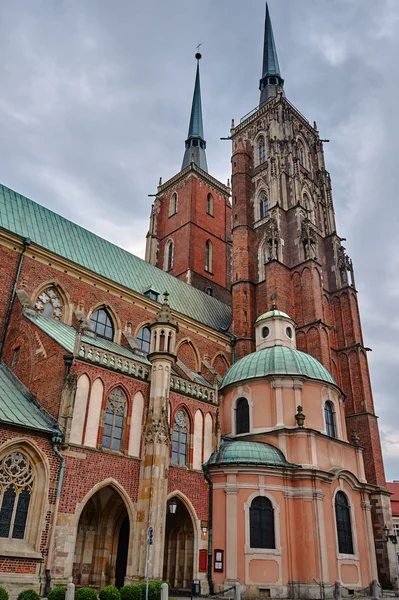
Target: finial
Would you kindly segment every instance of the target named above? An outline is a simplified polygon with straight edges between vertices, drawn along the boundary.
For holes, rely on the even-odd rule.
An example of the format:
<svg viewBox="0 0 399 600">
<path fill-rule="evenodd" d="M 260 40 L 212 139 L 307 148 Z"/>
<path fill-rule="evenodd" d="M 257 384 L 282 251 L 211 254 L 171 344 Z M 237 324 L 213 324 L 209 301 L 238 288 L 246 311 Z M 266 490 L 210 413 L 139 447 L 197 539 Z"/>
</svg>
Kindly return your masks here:
<svg viewBox="0 0 399 600">
<path fill-rule="evenodd" d="M 197 52 L 195 55 L 195 59 L 196 58 L 198 62 L 202 57 L 201 52 L 200 54 L 199 49 L 202 44 L 203 43 L 200 43 L 196 46 Z"/>
<path fill-rule="evenodd" d="M 230 188 L 230 180 L 228 177 L 227 182 L 227 187 Z"/>
<path fill-rule="evenodd" d="M 299 428 L 303 428 L 304 426 L 304 422 L 306 417 L 304 413 L 303 415 L 303 409 L 301 405 L 298 405 L 297 408 L 297 414 L 295 414 L 295 418 L 297 423 L 297 425 Z"/>
<path fill-rule="evenodd" d="M 160 177 L 159 180 L 159 184 L 157 185 L 161 186 L 162 184 L 162 177 Z"/>
<path fill-rule="evenodd" d="M 163 295 L 164 297 L 164 304 L 168 304 L 169 293 L 166 290 Z"/>
<path fill-rule="evenodd" d="M 278 310 L 277 307 L 277 303 L 278 295 L 276 291 L 270 296 L 270 299 L 272 303 L 271 310 Z"/>
<path fill-rule="evenodd" d="M 232 130 L 235 126 L 235 122 L 234 117 L 231 122 L 231 128 Z"/>
</svg>

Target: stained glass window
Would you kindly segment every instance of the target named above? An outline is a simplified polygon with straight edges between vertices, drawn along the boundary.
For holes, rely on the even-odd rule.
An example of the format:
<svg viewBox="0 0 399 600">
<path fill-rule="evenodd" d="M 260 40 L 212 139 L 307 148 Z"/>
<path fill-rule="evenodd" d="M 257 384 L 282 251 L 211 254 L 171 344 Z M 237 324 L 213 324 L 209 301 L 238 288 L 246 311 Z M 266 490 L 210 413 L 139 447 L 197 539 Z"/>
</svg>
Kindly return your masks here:
<svg viewBox="0 0 399 600">
<path fill-rule="evenodd" d="M 104 421 L 104 426 L 102 442 L 102 447 L 118 451 L 121 450 L 122 442 L 123 428 L 127 403 L 126 396 L 121 388 L 117 387 L 112 390 L 108 397 L 106 411 Z"/>
<path fill-rule="evenodd" d="M 179 410 L 175 415 L 172 444 L 172 463 L 179 465 L 187 465 L 187 447 L 188 425 L 187 415 L 183 410 Z"/>
<path fill-rule="evenodd" d="M 62 319 L 64 311 L 64 307 L 63 302 L 58 291 L 56 287 L 50 286 L 41 292 L 36 301 L 35 305 L 36 311 L 45 316 L 59 320 L 63 320 Z"/>
<path fill-rule="evenodd" d="M 21 452 L 14 452 L 9 454 L 0 461 L 0 538 L 24 539 L 26 525 L 34 477 L 33 470 L 28 458 Z"/>
<path fill-rule="evenodd" d="M 336 522 L 338 542 L 339 552 L 343 554 L 353 554 L 353 544 L 351 524 L 350 509 L 347 497 L 344 492 L 338 491 L 335 497 L 335 506 Z"/>
<path fill-rule="evenodd" d="M 250 544 L 251 548 L 264 548 L 275 549 L 274 509 L 271 502 L 267 497 L 259 496 L 252 501 L 250 509 Z"/>
<path fill-rule="evenodd" d="M 90 327 L 98 336 L 112 341 L 114 336 L 114 330 L 113 326 L 112 321 L 106 309 L 103 308 L 96 311 L 91 315 L 90 322 Z"/>
</svg>

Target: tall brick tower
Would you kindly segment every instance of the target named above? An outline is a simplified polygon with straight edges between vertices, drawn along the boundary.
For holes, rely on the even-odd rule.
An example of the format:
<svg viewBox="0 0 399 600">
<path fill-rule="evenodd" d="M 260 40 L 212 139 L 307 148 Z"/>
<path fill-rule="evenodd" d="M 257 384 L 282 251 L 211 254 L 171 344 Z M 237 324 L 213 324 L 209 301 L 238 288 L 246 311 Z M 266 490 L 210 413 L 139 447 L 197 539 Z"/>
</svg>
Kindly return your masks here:
<svg viewBox="0 0 399 600">
<path fill-rule="evenodd" d="M 164 184 L 160 181 L 155 201 L 151 209 L 150 226 L 147 236 L 145 260 L 192 285 L 225 302 L 230 302 L 231 222 L 230 189 L 208 173 L 202 114 L 199 63 L 201 55 L 196 53 L 197 66 L 195 83 L 188 134 L 185 144 L 185 151 L 181 171 Z"/>
<path fill-rule="evenodd" d="M 232 147 L 232 282 L 233 332 L 237 338 L 236 360 L 255 350 L 254 325 L 255 319 L 273 304 L 294 317 L 297 325 L 297 347 L 321 361 L 346 393 L 346 418 L 349 437 L 363 445 L 367 480 L 374 485 L 372 512 L 380 581 L 387 585 L 398 572 L 393 549 L 384 540 L 383 527 L 391 524 L 389 498 L 387 494 L 377 420 L 374 409 L 366 351 L 364 346 L 352 263 L 336 230 L 330 175 L 325 167 L 323 147 L 316 124 L 312 125 L 286 98 L 275 45 L 269 11 L 266 4 L 263 65 L 260 83 L 260 104 L 231 129 Z"/>
</svg>

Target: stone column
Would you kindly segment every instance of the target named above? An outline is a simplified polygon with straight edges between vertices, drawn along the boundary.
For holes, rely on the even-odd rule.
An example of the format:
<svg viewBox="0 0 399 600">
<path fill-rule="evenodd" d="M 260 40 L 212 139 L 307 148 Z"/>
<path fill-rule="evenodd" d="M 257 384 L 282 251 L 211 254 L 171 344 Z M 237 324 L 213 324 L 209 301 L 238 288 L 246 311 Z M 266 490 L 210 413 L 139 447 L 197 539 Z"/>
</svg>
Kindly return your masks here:
<svg viewBox="0 0 399 600">
<path fill-rule="evenodd" d="M 236 486 L 236 475 L 229 475 L 227 485 L 225 490 L 226 494 L 226 554 L 225 558 L 226 568 L 226 580 L 235 582 L 237 579 L 237 496 L 238 490 Z"/>
</svg>

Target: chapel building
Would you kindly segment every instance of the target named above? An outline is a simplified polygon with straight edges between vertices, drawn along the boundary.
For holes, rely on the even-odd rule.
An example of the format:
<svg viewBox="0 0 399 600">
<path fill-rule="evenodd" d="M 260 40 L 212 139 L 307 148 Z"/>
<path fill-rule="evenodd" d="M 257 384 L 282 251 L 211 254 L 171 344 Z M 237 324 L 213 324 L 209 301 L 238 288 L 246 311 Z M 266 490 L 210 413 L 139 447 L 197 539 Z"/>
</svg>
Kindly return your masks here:
<svg viewBox="0 0 399 600">
<path fill-rule="evenodd" d="M 208 172 L 201 102 L 199 53 L 189 125 L 181 171 L 165 182 L 160 181 L 152 208 L 144 261 L 0 184 L 0 580 L 13 596 L 31 586 L 46 595 L 52 587 L 72 581 L 78 586 L 105 587 L 145 580 L 148 531 L 152 528 L 150 579 L 166 579 L 175 592 L 188 593 L 194 578 L 200 581 L 202 593 L 211 593 L 238 584 L 246 597 L 331 598 L 337 581 L 348 594 L 363 591 L 374 579 L 387 588 L 397 579 L 397 555 L 385 532 L 392 530 L 392 517 L 358 307 L 353 265 L 336 230 L 331 183 L 318 130 L 287 100 L 267 5 L 259 105 L 231 128 L 232 178 L 225 186 Z"/>
</svg>

